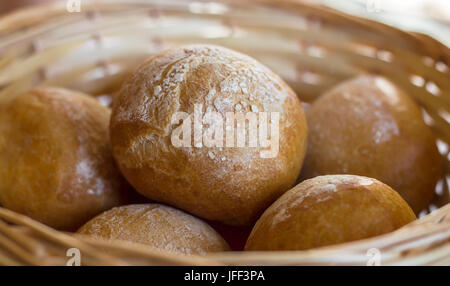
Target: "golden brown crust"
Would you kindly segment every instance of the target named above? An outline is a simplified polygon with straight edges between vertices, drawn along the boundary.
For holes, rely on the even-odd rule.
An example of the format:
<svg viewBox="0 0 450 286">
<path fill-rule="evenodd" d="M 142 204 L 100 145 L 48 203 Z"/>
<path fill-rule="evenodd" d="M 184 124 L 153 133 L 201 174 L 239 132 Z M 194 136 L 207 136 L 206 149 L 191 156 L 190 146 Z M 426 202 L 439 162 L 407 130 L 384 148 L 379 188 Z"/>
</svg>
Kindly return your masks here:
<svg viewBox="0 0 450 286">
<path fill-rule="evenodd" d="M 347 242 L 379 235 L 392 231 L 414 220 L 415 216 L 412 210 L 404 200 L 393 190 L 388 186 L 374 179 L 366 177 L 350 175 L 329 175 L 316 177 L 303 182 L 287 192 L 265 211 L 254 227 L 245 247 L 246 250 L 302 250 L 329 245 Z"/>
<path fill-rule="evenodd" d="M 442 160 L 437 149 L 434 136 L 424 122 L 418 106 L 405 94 L 391 83 L 382 77 L 366 75 L 348 81 L 334 88 L 322 96 L 312 104 L 307 114 L 309 131 L 308 149 L 302 174 L 302 178 L 310 178 L 318 175 L 333 174 L 351 174 L 362 175 L 375 178 L 387 184 L 399 192 L 402 197 L 406 200 L 417 214 L 429 204 L 434 194 L 434 188 L 442 172 Z"/>
<path fill-rule="evenodd" d="M 88 96 L 77 92 L 55 88 L 37 88 L 18 96 L 0 107 L 0 203 L 5 207 L 24 214 L 55 228 L 63 230 L 75 230 L 82 224 L 102 211 L 126 202 L 125 194 L 129 188 L 116 167 L 112 155 L 108 137 L 108 128 L 110 111 Z"/>
<path fill-rule="evenodd" d="M 188 254 L 203 254 L 209 252 L 229 251 L 229 247 L 220 235 L 211 227 L 205 222 L 179 210 L 166 206 L 158 204 L 142 204 L 117 207 L 103 213 L 88 222 L 76 232 L 80 234 L 90 235 L 104 239 L 111 240 L 115 239 L 137 243 L 147 244 L 156 248 L 179 253 Z"/>
<path fill-rule="evenodd" d="M 173 205 L 204 218 L 238 225 L 251 223 L 273 201 L 293 185 L 300 170 L 306 147 L 306 123 L 301 105 L 295 94 L 281 79 L 255 60 L 224 48 L 200 45 L 168 50 L 149 59 L 125 82 L 115 99 L 111 121 L 111 136 L 114 156 L 122 172 L 131 184 L 140 192 L 151 199 Z M 189 147 L 175 148 L 170 141 L 173 126 L 169 124 L 172 116 L 178 110 L 192 115 L 196 103 L 203 103 L 203 112 L 211 110 L 218 112 L 225 118 L 225 112 L 239 112 L 253 111 L 280 112 L 280 135 L 279 152 L 277 158 L 260 158 L 260 148 L 195 148 Z"/>
</svg>

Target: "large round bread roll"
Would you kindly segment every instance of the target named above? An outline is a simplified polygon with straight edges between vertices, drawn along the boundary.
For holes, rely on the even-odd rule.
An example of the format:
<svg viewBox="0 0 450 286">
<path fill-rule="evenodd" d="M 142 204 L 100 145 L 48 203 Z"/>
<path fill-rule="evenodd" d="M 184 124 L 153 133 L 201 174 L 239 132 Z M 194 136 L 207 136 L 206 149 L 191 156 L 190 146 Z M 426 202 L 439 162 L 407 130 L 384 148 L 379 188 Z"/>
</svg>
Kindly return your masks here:
<svg viewBox="0 0 450 286">
<path fill-rule="evenodd" d="M 208 252 L 212 252 L 225 251 L 229 250 L 229 246 L 217 232 L 205 222 L 188 214 L 174 208 L 158 204 L 141 204 L 117 207 L 103 213 L 94 218 L 79 229 L 77 233 L 88 235 L 108 240 L 112 240 L 116 239 L 130 242 L 146 244 L 156 248 L 168 251 L 185 254 L 204 254 Z"/>
<path fill-rule="evenodd" d="M 301 104 L 294 92 L 276 75 L 252 58 L 227 49 L 215 46 L 194 45 L 168 50 L 154 56 L 141 65 L 123 85 L 114 102 L 111 123 L 111 136 L 114 156 L 124 176 L 139 192 L 151 199 L 172 205 L 204 218 L 236 225 L 250 224 L 278 197 L 291 187 L 297 178 L 302 164 L 306 146 L 306 124 Z M 265 111 L 268 126 L 264 131 L 272 135 L 267 148 L 261 145 L 259 136 L 247 136 L 244 144 L 239 146 L 235 139 L 231 148 L 225 140 L 227 131 L 236 125 L 235 121 L 225 128 L 227 112 L 246 115 L 252 113 L 259 117 Z M 222 131 L 222 146 L 207 144 L 207 127 L 200 134 L 200 142 L 196 141 L 193 123 L 185 130 L 193 130 L 185 145 L 174 144 L 173 138 L 186 138 L 176 136 L 183 126 L 178 120 L 171 124 L 174 115 L 183 112 L 195 122 L 196 105 L 201 116 L 213 111 L 220 119 L 209 120 L 202 118 L 205 126 L 218 126 Z M 257 119 L 256 124 L 258 135 L 264 129 Z M 276 129 L 272 124 L 279 127 L 279 140 L 275 140 Z M 252 140 L 256 140 L 257 145 L 250 145 Z M 252 128 L 245 128 L 249 134 Z"/>
<path fill-rule="evenodd" d="M 63 89 L 51 88 L 38 88 L 17 96 L 0 106 L 0 204 L 14 211 L 21 213 L 57 229 L 66 230 L 75 230 L 88 220 L 99 213 L 110 208 L 127 202 L 130 188 L 117 169 L 113 159 L 109 141 L 109 127 L 110 110 L 102 106 L 94 99 L 84 94 Z"/>
<path fill-rule="evenodd" d="M 302 177 L 309 178 L 319 175 L 334 174 L 351 174 L 362 175 L 375 178 L 387 184 L 400 193 L 417 214 L 422 210 L 427 207 L 434 195 L 435 186 L 442 173 L 442 160 L 437 149 L 435 138 L 430 129 L 424 122 L 420 109 L 414 101 L 387 79 L 378 76 L 364 75 L 341 84 L 329 91 L 312 104 L 307 114 L 309 132 L 308 147 Z"/>
<path fill-rule="evenodd" d="M 361 176 L 347 175 L 328 175 L 306 180 L 287 192 L 265 211 L 254 227 L 245 247 L 246 250 L 303 250 L 367 238 L 393 231 L 416 219 L 412 210 L 408 205 L 393 189 L 377 180 Z"/>
</svg>

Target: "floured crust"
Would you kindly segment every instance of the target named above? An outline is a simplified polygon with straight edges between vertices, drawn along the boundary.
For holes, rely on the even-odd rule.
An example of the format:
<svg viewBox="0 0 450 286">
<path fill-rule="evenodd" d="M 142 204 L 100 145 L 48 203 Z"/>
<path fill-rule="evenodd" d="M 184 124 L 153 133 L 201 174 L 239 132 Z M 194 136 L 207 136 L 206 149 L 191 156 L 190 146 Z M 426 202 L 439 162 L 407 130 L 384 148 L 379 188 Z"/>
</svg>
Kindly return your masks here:
<svg viewBox="0 0 450 286">
<path fill-rule="evenodd" d="M 296 95 L 281 79 L 255 60 L 230 50 L 214 46 L 193 45 L 166 51 L 147 60 L 125 83 L 115 99 L 111 121 L 111 137 L 114 155 L 123 174 L 138 191 L 149 198 L 176 206 L 204 218 L 221 221 L 232 224 L 250 224 L 275 199 L 294 183 L 301 167 L 306 145 L 306 125 L 302 108 Z M 203 111 L 217 111 L 224 117 L 226 112 L 239 112 L 253 111 L 280 112 L 280 139 L 278 156 L 272 159 L 260 158 L 260 148 L 175 148 L 170 140 L 174 126 L 170 124 L 172 115 L 178 111 L 193 113 L 195 104 L 203 104 Z"/>
<path fill-rule="evenodd" d="M 340 84 L 322 96 L 312 104 L 307 114 L 309 130 L 308 149 L 301 177 L 308 178 L 320 175 L 333 174 L 354 174 L 367 176 L 375 178 L 387 184 L 397 191 L 410 205 L 417 214 L 422 210 L 427 207 L 434 195 L 435 186 L 442 173 L 442 160 L 437 149 L 435 139 L 430 129 L 424 122 L 419 107 L 404 93 L 393 84 L 384 78 L 378 76 L 364 75 Z"/>
<path fill-rule="evenodd" d="M 351 175 L 328 175 L 306 180 L 287 192 L 265 211 L 254 227 L 245 247 L 246 250 L 302 250 L 329 245 L 347 242 L 379 235 L 390 232 L 414 220 L 415 216 L 412 210 L 408 205 L 393 189 L 377 180 L 366 177 Z"/>
<path fill-rule="evenodd" d="M 0 107 L 0 202 L 3 206 L 26 215 L 55 228 L 63 230 L 74 230 L 95 215 L 114 206 L 127 202 L 126 195 L 129 187 L 115 166 L 108 138 L 108 129 L 110 110 L 102 106 L 94 99 L 84 94 L 59 88 L 37 88 L 18 96 L 8 103 Z"/>
<path fill-rule="evenodd" d="M 158 204 L 142 204 L 140 205 L 132 205 L 117 207 L 103 213 L 91 220 L 79 229 L 77 233 L 81 234 L 90 235 L 104 239 L 111 240 L 120 240 L 137 243 L 147 244 L 156 248 L 168 251 L 185 254 L 204 254 L 208 252 L 217 252 L 229 250 L 229 246 L 218 233 L 205 222 L 179 210 L 166 206 Z"/>
</svg>

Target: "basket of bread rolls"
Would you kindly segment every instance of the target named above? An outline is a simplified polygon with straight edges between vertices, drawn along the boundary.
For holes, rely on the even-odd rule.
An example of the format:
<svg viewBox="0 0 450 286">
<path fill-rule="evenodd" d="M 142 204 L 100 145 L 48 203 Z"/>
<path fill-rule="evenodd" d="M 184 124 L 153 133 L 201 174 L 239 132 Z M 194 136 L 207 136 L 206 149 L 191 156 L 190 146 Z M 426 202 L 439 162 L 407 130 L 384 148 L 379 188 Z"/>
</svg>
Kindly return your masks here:
<svg viewBox="0 0 450 286">
<path fill-rule="evenodd" d="M 163 1 L 87 0 L 58 2 L 19 10 L 0 18 L 0 265 L 70 265 L 75 254 L 81 255 L 80 265 L 450 265 L 450 212 L 448 179 L 450 132 L 450 49 L 435 39 L 343 13 L 320 5 L 296 0 L 253 0 Z"/>
</svg>

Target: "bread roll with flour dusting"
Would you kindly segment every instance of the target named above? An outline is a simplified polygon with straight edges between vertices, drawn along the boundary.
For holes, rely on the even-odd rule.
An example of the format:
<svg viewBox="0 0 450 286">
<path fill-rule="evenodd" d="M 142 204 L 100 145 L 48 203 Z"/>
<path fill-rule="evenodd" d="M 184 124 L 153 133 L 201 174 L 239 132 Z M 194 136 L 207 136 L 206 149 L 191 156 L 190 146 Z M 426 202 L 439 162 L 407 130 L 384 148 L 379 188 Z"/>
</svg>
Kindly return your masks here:
<svg viewBox="0 0 450 286">
<path fill-rule="evenodd" d="M 218 46 L 192 45 L 168 50 L 154 56 L 141 65 L 123 85 L 114 102 L 110 128 L 114 156 L 122 172 L 131 184 L 141 193 L 151 199 L 172 205 L 204 218 L 236 225 L 250 224 L 278 197 L 291 187 L 299 173 L 304 157 L 306 142 L 306 124 L 301 104 L 295 93 L 276 75 L 257 61 L 245 55 Z M 238 121 L 227 121 L 227 113 L 251 116 L 252 112 L 257 116 L 256 123 L 257 132 L 253 133 L 249 119 L 244 144 L 238 145 Z M 196 109 L 204 125 L 200 136 L 196 138 Z M 180 114 L 191 119 L 192 125 L 184 125 L 188 120 L 173 122 L 174 114 Z M 184 145 L 174 144 L 173 138 L 183 138 Z M 208 139 L 218 139 L 222 129 L 222 139 L 211 145 Z M 261 130 L 273 136 L 267 136 L 265 141 L 260 138 Z M 230 130 L 235 130 L 236 139 L 230 135 L 230 141 L 226 140 Z M 176 137 L 182 126 L 187 126 L 182 136 Z M 219 127 L 208 135 L 208 126 Z M 267 122 L 266 130 L 261 122 Z M 278 135 L 278 140 L 272 140 Z"/>
<path fill-rule="evenodd" d="M 205 222 L 181 211 L 170 207 L 158 204 L 139 204 L 124 206 L 114 208 L 99 215 L 91 220 L 78 230 L 78 233 L 92 236 L 108 240 L 121 240 L 130 242 L 146 244 L 156 248 L 168 251 L 185 254 L 203 254 L 209 252 L 227 251 L 230 248 L 220 235 Z"/>
<path fill-rule="evenodd" d="M 410 97 L 388 80 L 380 76 L 368 75 L 363 75 L 345 82 L 335 87 L 315 101 L 307 112 L 309 130 L 308 147 L 302 177 L 311 178 L 319 175 L 336 174 L 355 174 L 375 178 L 387 184 L 400 193 L 417 214 L 428 206 L 434 195 L 435 186 L 442 173 L 442 165 L 443 161 L 438 151 L 435 139 L 429 127 L 425 124 L 419 107 Z"/>
<path fill-rule="evenodd" d="M 415 215 L 408 205 L 393 189 L 377 180 L 366 177 L 350 175 L 328 175 L 306 180 L 287 192 L 265 211 L 254 227 L 246 244 L 245 250 L 303 250 L 367 238 L 393 231 L 410 222 L 415 221 Z"/>
</svg>

